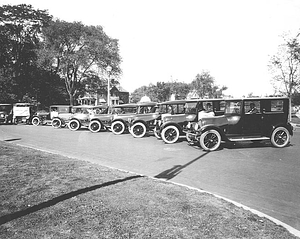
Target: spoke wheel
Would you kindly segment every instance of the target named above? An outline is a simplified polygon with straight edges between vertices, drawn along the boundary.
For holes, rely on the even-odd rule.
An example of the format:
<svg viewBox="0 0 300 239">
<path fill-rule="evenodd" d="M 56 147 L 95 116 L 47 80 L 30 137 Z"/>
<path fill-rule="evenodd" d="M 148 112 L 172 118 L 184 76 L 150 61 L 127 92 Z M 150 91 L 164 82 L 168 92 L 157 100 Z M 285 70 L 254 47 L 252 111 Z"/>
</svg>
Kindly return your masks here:
<svg viewBox="0 0 300 239">
<path fill-rule="evenodd" d="M 271 136 L 271 142 L 274 147 L 280 148 L 284 147 L 288 145 L 290 141 L 290 134 L 288 130 L 284 127 L 277 127 L 273 132 Z"/>
<path fill-rule="evenodd" d="M 40 124 L 40 120 L 39 117 L 33 117 L 32 122 L 31 120 L 32 125 L 37 126 Z"/>
<path fill-rule="evenodd" d="M 101 123 L 98 121 L 92 121 L 89 125 L 89 130 L 94 133 L 96 133 L 100 131 L 102 127 L 101 128 Z"/>
<path fill-rule="evenodd" d="M 68 125 L 69 129 L 73 131 L 75 131 L 79 129 L 80 127 L 80 122 L 78 120 L 74 119 L 70 121 Z"/>
<path fill-rule="evenodd" d="M 221 143 L 221 137 L 218 131 L 214 130 L 208 130 L 201 134 L 200 139 L 200 144 L 203 149 L 203 150 L 208 151 L 214 151 L 218 149 Z"/>
<path fill-rule="evenodd" d="M 133 137 L 137 138 L 141 138 L 145 136 L 146 132 L 146 127 L 143 123 L 139 122 L 137 123 L 135 123 L 131 128 L 130 132 L 133 136 Z"/>
<path fill-rule="evenodd" d="M 119 121 L 116 121 L 112 123 L 111 129 L 114 134 L 118 135 L 122 134 L 125 130 L 125 126 L 123 122 Z"/>
<path fill-rule="evenodd" d="M 170 126 L 168 126 L 162 130 L 161 136 L 164 142 L 170 144 L 177 142 L 177 141 L 179 138 L 179 131 L 177 127 L 172 125 Z"/>
<path fill-rule="evenodd" d="M 58 129 L 56 128 L 60 128 L 62 125 L 62 123 L 60 119 L 58 118 L 54 118 L 51 123 L 52 127 Z"/>
</svg>

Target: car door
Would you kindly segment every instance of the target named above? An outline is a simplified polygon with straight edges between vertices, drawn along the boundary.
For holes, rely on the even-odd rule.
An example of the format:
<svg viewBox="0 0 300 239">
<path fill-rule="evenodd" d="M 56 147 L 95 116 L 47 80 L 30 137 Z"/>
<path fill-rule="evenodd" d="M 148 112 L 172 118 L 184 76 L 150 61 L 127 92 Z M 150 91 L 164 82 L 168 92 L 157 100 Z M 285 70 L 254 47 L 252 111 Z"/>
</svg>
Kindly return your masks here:
<svg viewBox="0 0 300 239">
<path fill-rule="evenodd" d="M 261 109 L 261 101 L 259 100 L 254 100 L 248 99 L 243 101 L 243 107 L 241 123 L 242 123 L 242 134 L 245 136 L 261 136 L 262 132 L 262 123 L 263 117 Z"/>
</svg>

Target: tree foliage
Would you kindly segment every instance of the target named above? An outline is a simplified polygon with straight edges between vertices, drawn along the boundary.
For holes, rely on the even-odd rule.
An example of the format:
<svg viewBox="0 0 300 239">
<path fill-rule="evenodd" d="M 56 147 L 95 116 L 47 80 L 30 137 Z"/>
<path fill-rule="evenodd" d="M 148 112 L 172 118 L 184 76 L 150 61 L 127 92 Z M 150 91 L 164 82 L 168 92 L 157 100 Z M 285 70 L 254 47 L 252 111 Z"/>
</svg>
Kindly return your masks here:
<svg viewBox="0 0 300 239">
<path fill-rule="evenodd" d="M 112 66 L 111 74 L 118 76 L 121 72 L 121 70 L 119 66 L 121 59 L 119 55 L 119 50 L 118 41 L 107 36 L 101 26 L 86 26 L 80 22 L 75 22 L 71 23 L 59 20 L 55 21 L 51 22 L 49 26 L 43 30 L 43 47 L 39 51 L 39 65 L 57 74 L 63 79 L 70 98 L 70 103 L 73 104 L 74 97 L 78 95 L 88 82 L 87 82 L 90 78 L 95 84 L 95 80 L 104 80 L 105 76 L 105 70 L 107 66 Z M 99 77 L 100 73 L 103 77 Z"/>
<path fill-rule="evenodd" d="M 152 101 L 161 102 L 166 101 L 171 99 L 171 95 L 175 95 L 175 99 L 186 99 L 189 92 L 193 90 L 197 92 L 199 98 L 218 98 L 223 95 L 223 91 L 228 88 L 225 86 L 220 87 L 215 84 L 215 79 L 211 76 L 209 72 L 202 72 L 201 74 L 197 74 L 195 78 L 191 83 L 187 83 L 175 81 L 171 82 L 157 82 L 156 85 L 152 84 L 148 86 L 143 86 L 135 90 L 131 95 L 131 102 L 138 102 L 146 94 Z"/>
<path fill-rule="evenodd" d="M 0 75 L 1 79 L 0 81 L 2 90 L 7 92 L 7 101 L 20 101 L 28 94 L 32 96 L 36 94 L 36 87 L 34 87 L 39 70 L 37 68 L 35 63 L 36 57 L 35 51 L 38 47 L 42 27 L 47 25 L 51 18 L 51 17 L 46 11 L 38 10 L 34 10 L 31 5 L 20 4 L 15 6 L 5 5 L 0 8 L 0 65 Z"/>
<path fill-rule="evenodd" d="M 143 96 L 147 95 L 151 100 L 152 101 L 157 102 L 161 102 L 169 100 L 172 94 L 176 95 L 176 98 L 185 98 L 188 93 L 190 89 L 189 84 L 175 81 L 176 82 L 157 82 L 156 85 L 152 84 L 151 84 L 147 87 L 148 86 L 143 86 L 135 90 L 131 95 L 131 101 L 136 103 L 140 101 Z"/>
<path fill-rule="evenodd" d="M 228 88 L 225 86 L 220 87 L 215 84 L 215 80 L 210 74 L 208 71 L 204 71 L 200 74 L 197 74 L 195 79 L 191 82 L 191 88 L 195 90 L 200 98 L 218 98 L 222 95 L 222 91 L 226 90 Z"/>
<path fill-rule="evenodd" d="M 300 82 L 300 77 L 299 73 L 300 65 L 300 46 L 297 37 L 290 39 L 284 39 L 284 43 L 279 46 L 277 54 L 273 55 L 270 60 L 269 69 L 273 76 L 272 82 L 275 89 L 277 93 L 286 95 L 286 96 L 290 97 L 299 90 Z"/>
</svg>

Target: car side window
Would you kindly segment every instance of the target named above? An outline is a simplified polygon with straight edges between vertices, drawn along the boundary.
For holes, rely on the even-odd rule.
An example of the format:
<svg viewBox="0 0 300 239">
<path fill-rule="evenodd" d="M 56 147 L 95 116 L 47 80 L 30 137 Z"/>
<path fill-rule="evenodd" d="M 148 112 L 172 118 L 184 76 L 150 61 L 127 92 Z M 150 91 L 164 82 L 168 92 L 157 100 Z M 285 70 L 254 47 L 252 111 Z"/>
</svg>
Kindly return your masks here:
<svg viewBox="0 0 300 239">
<path fill-rule="evenodd" d="M 247 114 L 256 114 L 261 112 L 260 107 L 261 109 L 260 105 L 260 101 L 250 101 L 252 100 L 248 101 L 249 100 L 245 101 L 244 102 L 244 113 Z"/>
<path fill-rule="evenodd" d="M 271 103 L 271 112 L 283 112 L 283 100 L 272 100 Z"/>
<path fill-rule="evenodd" d="M 241 106 L 242 104 L 241 103 L 243 102 L 239 101 L 228 101 L 230 102 L 226 102 L 226 106 L 225 113 L 228 114 L 241 114 Z"/>
</svg>

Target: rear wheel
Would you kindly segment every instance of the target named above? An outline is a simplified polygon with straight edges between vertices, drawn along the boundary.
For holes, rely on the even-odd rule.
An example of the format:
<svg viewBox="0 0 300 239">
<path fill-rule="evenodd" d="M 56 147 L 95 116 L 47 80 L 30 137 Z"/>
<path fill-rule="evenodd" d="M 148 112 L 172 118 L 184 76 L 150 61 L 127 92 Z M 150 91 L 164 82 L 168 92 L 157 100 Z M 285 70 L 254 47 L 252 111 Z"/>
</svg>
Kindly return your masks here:
<svg viewBox="0 0 300 239">
<path fill-rule="evenodd" d="M 290 141 L 290 134 L 288 130 L 284 127 L 277 127 L 273 132 L 271 136 L 271 142 L 274 147 L 280 148 L 284 147 L 288 145 Z"/>
<path fill-rule="evenodd" d="M 135 123 L 131 128 L 130 132 L 133 136 L 133 137 L 137 138 L 141 138 L 145 136 L 147 129 L 146 131 L 146 127 L 143 123 L 139 122 L 137 123 Z"/>
<path fill-rule="evenodd" d="M 179 129 L 175 126 L 173 125 L 169 125 L 171 126 L 168 126 L 162 130 L 161 136 L 164 142 L 170 144 L 177 142 L 177 141 L 179 138 Z"/>
<path fill-rule="evenodd" d="M 33 124 L 31 125 L 37 126 L 41 123 L 39 117 L 33 117 L 31 123 Z"/>
<path fill-rule="evenodd" d="M 203 150 L 208 151 L 214 151 L 218 149 L 221 143 L 221 137 L 219 132 L 215 130 L 208 130 L 201 134 L 200 139 L 200 144 L 203 149 Z"/>
<path fill-rule="evenodd" d="M 98 121 L 92 121 L 89 125 L 89 130 L 94 133 L 96 133 L 100 131 L 101 129 L 101 123 Z"/>
<path fill-rule="evenodd" d="M 52 127 L 57 128 L 55 129 L 62 127 L 62 121 L 58 118 L 54 118 L 51 123 Z"/>
<path fill-rule="evenodd" d="M 123 122 L 119 121 L 116 121 L 112 123 L 111 129 L 114 134 L 118 135 L 122 134 L 125 130 L 125 126 Z"/>
<path fill-rule="evenodd" d="M 75 131 L 79 129 L 80 127 L 80 122 L 78 120 L 74 119 L 70 121 L 68 125 L 69 129 L 73 131 Z"/>
</svg>

